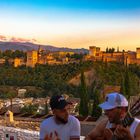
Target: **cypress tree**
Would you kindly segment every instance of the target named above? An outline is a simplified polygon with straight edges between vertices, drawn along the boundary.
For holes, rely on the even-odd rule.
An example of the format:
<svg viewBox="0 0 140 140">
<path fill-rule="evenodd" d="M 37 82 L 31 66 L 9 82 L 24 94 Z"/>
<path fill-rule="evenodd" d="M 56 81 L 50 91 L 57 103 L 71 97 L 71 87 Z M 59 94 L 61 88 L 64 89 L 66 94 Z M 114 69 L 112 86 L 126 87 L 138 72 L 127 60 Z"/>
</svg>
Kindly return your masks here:
<svg viewBox="0 0 140 140">
<path fill-rule="evenodd" d="M 96 118 L 99 118 L 100 117 L 102 113 L 102 109 L 99 107 L 100 101 L 99 97 L 99 93 L 96 89 L 96 91 L 94 91 L 93 96 L 93 101 L 92 112 L 92 116 Z"/>
<path fill-rule="evenodd" d="M 84 73 L 85 72 L 81 71 L 81 78 L 80 93 L 80 101 L 79 114 L 83 116 L 87 116 L 89 112 L 88 105 L 88 100 L 87 87 L 86 86 Z"/>
<path fill-rule="evenodd" d="M 125 75 L 125 88 L 126 96 L 129 98 L 131 94 L 131 87 L 130 74 L 128 70 L 126 70 Z"/>
<path fill-rule="evenodd" d="M 124 95 L 126 95 L 125 86 L 125 80 L 123 75 L 122 75 L 120 88 L 120 93 Z"/>
</svg>

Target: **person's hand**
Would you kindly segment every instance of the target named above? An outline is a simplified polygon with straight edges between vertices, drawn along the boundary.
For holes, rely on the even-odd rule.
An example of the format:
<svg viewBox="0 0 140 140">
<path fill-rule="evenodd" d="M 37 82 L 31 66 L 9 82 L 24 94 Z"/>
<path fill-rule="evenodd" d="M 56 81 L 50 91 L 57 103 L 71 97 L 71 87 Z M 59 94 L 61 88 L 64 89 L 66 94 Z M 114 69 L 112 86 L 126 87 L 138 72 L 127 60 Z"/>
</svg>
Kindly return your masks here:
<svg viewBox="0 0 140 140">
<path fill-rule="evenodd" d="M 102 136 L 96 137 L 95 140 L 112 140 L 113 133 L 112 132 L 110 129 L 105 128 L 105 129 Z M 88 139 L 87 138 L 87 140 L 88 140 Z"/>
<path fill-rule="evenodd" d="M 133 138 L 132 137 L 129 129 L 124 127 L 120 125 L 118 125 L 114 133 L 118 138 L 123 139 L 124 138 L 128 140 L 133 140 Z"/>
<path fill-rule="evenodd" d="M 55 130 L 54 132 L 55 136 L 55 140 L 61 140 L 59 137 L 57 132 Z"/>
<path fill-rule="evenodd" d="M 113 134 L 111 130 L 107 128 L 104 130 L 104 139 L 107 140 L 112 140 Z"/>
<path fill-rule="evenodd" d="M 54 136 L 53 138 L 53 133 L 51 131 L 50 135 L 46 135 L 44 140 L 60 140 L 59 136 L 58 138 L 58 134 L 55 130 L 54 132 Z"/>
<path fill-rule="evenodd" d="M 44 139 L 45 140 L 52 140 L 52 135 L 53 133 L 51 131 L 50 135 L 47 134 Z"/>
</svg>

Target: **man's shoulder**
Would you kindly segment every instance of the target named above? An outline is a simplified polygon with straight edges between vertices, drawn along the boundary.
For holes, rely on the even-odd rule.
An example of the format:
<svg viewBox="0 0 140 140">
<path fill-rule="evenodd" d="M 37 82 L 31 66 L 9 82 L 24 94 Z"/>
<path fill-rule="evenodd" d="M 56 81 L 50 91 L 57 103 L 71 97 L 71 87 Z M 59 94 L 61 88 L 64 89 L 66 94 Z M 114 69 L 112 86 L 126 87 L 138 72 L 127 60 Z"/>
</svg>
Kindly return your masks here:
<svg viewBox="0 0 140 140">
<path fill-rule="evenodd" d="M 135 118 L 135 121 L 139 123 L 140 123 L 140 118 Z"/>
<path fill-rule="evenodd" d="M 105 118 L 101 120 L 96 124 L 96 128 L 97 127 L 101 129 L 105 128 L 108 122 L 108 120 L 109 119 Z"/>
<path fill-rule="evenodd" d="M 135 136 L 136 136 L 140 137 L 140 132 L 139 134 L 140 130 L 140 120 L 135 131 Z"/>
<path fill-rule="evenodd" d="M 53 122 L 53 118 L 55 117 L 52 116 L 42 121 L 41 125 L 45 125 L 46 126 L 51 123 Z"/>
<path fill-rule="evenodd" d="M 79 120 L 75 117 L 75 116 L 69 115 L 69 121 L 74 124 L 78 124 L 76 123 L 80 124 Z"/>
<path fill-rule="evenodd" d="M 140 132 L 139 134 L 140 130 L 140 119 L 135 119 L 138 123 L 135 133 L 135 134 L 140 136 Z"/>
<path fill-rule="evenodd" d="M 105 118 L 101 120 L 100 123 L 104 124 L 108 122 L 109 121 L 108 118 Z"/>
<path fill-rule="evenodd" d="M 75 116 L 71 115 L 69 115 L 69 120 L 75 121 L 79 121 Z"/>
</svg>

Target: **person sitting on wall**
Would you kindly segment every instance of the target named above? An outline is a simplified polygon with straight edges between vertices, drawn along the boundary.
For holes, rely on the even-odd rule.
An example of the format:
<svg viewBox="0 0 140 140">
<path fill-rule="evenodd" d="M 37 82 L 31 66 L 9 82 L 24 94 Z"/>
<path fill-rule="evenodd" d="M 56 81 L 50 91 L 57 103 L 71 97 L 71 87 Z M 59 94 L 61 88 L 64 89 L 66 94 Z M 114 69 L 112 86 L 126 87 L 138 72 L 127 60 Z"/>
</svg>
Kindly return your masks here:
<svg viewBox="0 0 140 140">
<path fill-rule="evenodd" d="M 51 116 L 53 117 L 48 118 L 41 123 L 40 128 L 40 140 L 80 140 L 80 123 L 78 119 L 71 115 L 69 115 L 69 110 L 68 112 L 69 107 L 69 103 L 65 100 L 63 96 L 55 95 L 56 96 L 52 96 L 52 98 L 50 100 L 50 106 L 54 115 L 55 116 Z"/>
<path fill-rule="evenodd" d="M 106 98 L 105 102 L 99 105 L 104 111 L 108 119 L 106 121 L 106 119 L 102 121 L 87 135 L 86 140 L 116 140 L 115 138 L 117 138 L 117 140 L 136 140 L 140 140 L 140 120 L 136 118 L 134 118 L 134 120 L 130 126 L 125 128 L 121 125 L 120 124 L 120 120 L 122 120 L 126 117 L 127 113 L 128 103 L 127 99 L 121 94 L 117 93 L 111 93 L 107 95 Z"/>
</svg>

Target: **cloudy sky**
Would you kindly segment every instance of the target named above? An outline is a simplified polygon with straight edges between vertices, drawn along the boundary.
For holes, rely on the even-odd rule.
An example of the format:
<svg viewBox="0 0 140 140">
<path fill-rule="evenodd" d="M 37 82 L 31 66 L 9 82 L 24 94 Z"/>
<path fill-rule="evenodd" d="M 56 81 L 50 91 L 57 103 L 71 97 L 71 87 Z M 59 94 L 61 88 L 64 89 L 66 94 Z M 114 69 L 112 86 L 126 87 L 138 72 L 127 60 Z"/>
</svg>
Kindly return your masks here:
<svg viewBox="0 0 140 140">
<path fill-rule="evenodd" d="M 81 48 L 87 48 L 93 45 L 100 47 L 104 50 L 107 46 L 116 48 L 119 46 L 120 50 L 124 49 L 129 50 L 135 50 L 136 47 L 140 47 L 140 0 L 0 0 L 0 39 L 8 41 L 29 41 L 42 44 L 47 44 L 56 46 L 60 47 Z"/>
</svg>

